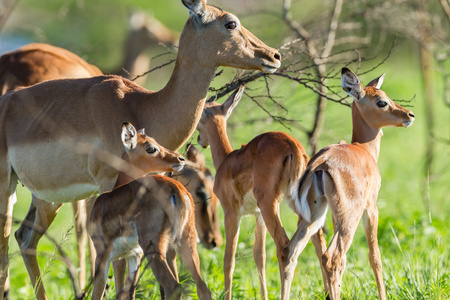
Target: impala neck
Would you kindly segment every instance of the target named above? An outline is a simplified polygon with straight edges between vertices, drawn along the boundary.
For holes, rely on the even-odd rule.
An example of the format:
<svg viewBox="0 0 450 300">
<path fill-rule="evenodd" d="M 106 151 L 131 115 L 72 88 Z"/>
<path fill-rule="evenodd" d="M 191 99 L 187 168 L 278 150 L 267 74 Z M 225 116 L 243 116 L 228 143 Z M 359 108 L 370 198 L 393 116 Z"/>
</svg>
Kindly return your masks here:
<svg viewBox="0 0 450 300">
<path fill-rule="evenodd" d="M 362 117 L 361 113 L 358 107 L 353 102 L 352 107 L 352 118 L 353 124 L 352 143 L 359 143 L 369 151 L 376 161 L 378 160 L 380 148 L 380 144 L 381 138 L 383 134 L 381 129 L 371 127 Z"/>
<path fill-rule="evenodd" d="M 125 154 L 122 159 L 122 166 L 120 169 L 114 188 L 127 184 L 136 179 L 144 176 L 147 172 L 142 171 L 140 168 L 135 166 L 129 162 L 129 157 Z"/>
<path fill-rule="evenodd" d="M 229 141 L 226 130 L 226 123 L 225 121 L 214 119 L 215 124 L 209 128 L 208 134 L 213 162 L 216 170 L 217 171 L 219 167 L 224 160 L 233 150 Z"/>
<path fill-rule="evenodd" d="M 182 56 L 179 52 L 176 62 L 174 70 L 169 81 L 165 87 L 157 94 L 160 102 L 157 114 L 153 114 L 159 127 L 166 128 L 161 136 L 153 136 L 156 140 L 169 149 L 176 150 L 182 146 L 194 132 L 202 113 L 210 83 L 214 77 L 216 68 L 206 68 L 198 64 L 192 57 L 186 56 Z"/>
</svg>

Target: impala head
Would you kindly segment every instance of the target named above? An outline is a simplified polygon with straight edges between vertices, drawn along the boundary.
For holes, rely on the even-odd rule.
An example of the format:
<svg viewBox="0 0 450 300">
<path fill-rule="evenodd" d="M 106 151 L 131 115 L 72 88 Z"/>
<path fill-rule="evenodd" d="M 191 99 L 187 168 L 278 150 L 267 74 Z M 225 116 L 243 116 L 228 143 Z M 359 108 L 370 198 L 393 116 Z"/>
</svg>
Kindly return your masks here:
<svg viewBox="0 0 450 300">
<path fill-rule="evenodd" d="M 188 149 L 186 154 L 188 162 L 182 171 L 174 174 L 174 178 L 181 182 L 191 194 L 194 200 L 195 206 L 195 218 L 196 228 L 199 240 L 206 248 L 211 249 L 219 247 L 223 244 L 223 239 L 220 230 L 218 219 L 218 206 L 219 200 L 213 191 L 214 183 L 214 179 L 209 169 L 206 168 L 204 155 L 197 150 L 194 146 L 188 144 Z"/>
<path fill-rule="evenodd" d="M 137 131 L 131 123 L 123 123 L 122 128 L 122 133 L 121 135 L 123 144 L 125 147 L 127 155 L 129 159 L 129 163 L 147 173 L 150 172 L 162 172 L 179 171 L 185 166 L 185 158 L 179 154 L 167 149 L 160 145 L 152 138 L 146 135 L 143 129 Z"/>
<path fill-rule="evenodd" d="M 226 122 L 234 108 L 236 107 L 242 97 L 243 93 L 245 89 L 245 85 L 241 85 L 222 105 L 216 102 L 212 102 L 206 103 L 200 120 L 197 126 L 198 134 L 198 144 L 205 148 L 209 147 L 210 143 L 208 134 L 208 130 L 209 126 L 214 126 L 217 128 L 221 128 L 226 127 Z"/>
<path fill-rule="evenodd" d="M 234 68 L 260 70 L 264 72 L 274 72 L 281 65 L 281 56 L 278 51 L 266 45 L 241 25 L 240 20 L 234 15 L 216 7 L 207 5 L 205 0 L 182 0 L 182 2 L 190 11 L 190 16 L 184 28 L 180 38 L 180 46 L 179 51 L 195 51 L 197 56 L 196 63 L 208 62 L 208 66 L 204 66 L 210 68 L 212 63 L 214 67 L 223 66 L 236 67 Z M 183 46 L 188 44 L 192 46 Z"/>
<path fill-rule="evenodd" d="M 353 108 L 358 110 L 362 118 L 370 127 L 378 129 L 385 127 L 409 127 L 413 122 L 415 118 L 413 112 L 399 105 L 390 99 L 380 88 L 383 82 L 385 74 L 384 74 L 368 83 L 364 89 L 359 78 L 352 71 L 347 68 L 343 68 L 342 71 L 341 84 L 343 89 L 348 95 L 353 96 L 355 100 L 352 105 Z"/>
</svg>

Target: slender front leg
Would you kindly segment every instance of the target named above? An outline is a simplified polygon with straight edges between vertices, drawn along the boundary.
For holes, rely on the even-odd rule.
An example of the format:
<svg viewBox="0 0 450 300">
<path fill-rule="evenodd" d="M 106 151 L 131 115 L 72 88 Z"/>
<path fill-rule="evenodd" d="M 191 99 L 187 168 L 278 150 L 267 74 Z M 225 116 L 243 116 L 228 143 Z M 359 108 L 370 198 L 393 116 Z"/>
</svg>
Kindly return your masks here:
<svg viewBox="0 0 450 300">
<path fill-rule="evenodd" d="M 109 246 L 101 249 L 97 248 L 97 255 L 95 265 L 95 273 L 93 290 L 92 295 L 92 300 L 101 300 L 105 291 L 106 285 L 107 280 L 111 262 L 109 258 L 110 252 L 112 247 Z"/>
<path fill-rule="evenodd" d="M 4 298 L 4 292 L 9 292 L 9 286 L 5 285 L 8 275 L 9 258 L 8 254 L 9 246 L 9 239 L 11 230 L 12 222 L 12 216 L 13 206 L 16 201 L 16 194 L 14 193 L 10 196 L 10 191 L 5 191 L 1 193 L 2 200 L 0 203 L 0 228 L 3 228 L 3 234 L 0 234 L 0 300 Z"/>
<path fill-rule="evenodd" d="M 88 237 L 86 225 L 87 223 L 87 216 L 85 204 L 84 200 L 72 202 L 73 213 L 74 213 L 76 235 L 77 241 L 78 258 L 78 262 L 77 269 L 79 270 L 78 275 L 79 283 L 81 289 L 84 289 L 86 284 L 86 244 Z"/>
<path fill-rule="evenodd" d="M 253 249 L 253 254 L 255 262 L 257 268 L 260 281 L 261 295 L 261 299 L 267 299 L 267 292 L 265 272 L 266 253 L 265 248 L 266 235 L 267 229 L 260 213 L 255 216 L 255 241 Z"/>
<path fill-rule="evenodd" d="M 235 267 L 235 257 L 239 234 L 239 227 L 240 219 L 238 215 L 234 212 L 224 212 L 224 220 L 225 228 L 226 242 L 224 260 L 224 267 L 225 295 L 225 300 L 231 300 L 232 282 L 233 275 Z"/>
<path fill-rule="evenodd" d="M 379 296 L 381 300 L 385 300 L 386 298 L 385 289 L 383 280 L 382 269 L 382 264 L 381 257 L 379 249 L 377 236 L 378 218 L 378 210 L 375 205 L 372 207 L 367 208 L 363 215 L 363 221 L 365 232 L 366 237 L 369 249 L 369 260 L 374 273 L 377 285 Z"/>
<path fill-rule="evenodd" d="M 16 231 L 15 236 L 21 250 L 21 253 L 32 283 L 35 289 L 36 299 L 47 299 L 46 293 L 42 283 L 42 279 L 40 276 L 40 272 L 36 255 L 37 253 L 37 246 L 40 239 L 47 230 L 53 221 L 58 211 L 62 204 L 53 204 L 37 198 L 33 195 L 30 208 L 24 220 L 18 230 Z"/>
</svg>

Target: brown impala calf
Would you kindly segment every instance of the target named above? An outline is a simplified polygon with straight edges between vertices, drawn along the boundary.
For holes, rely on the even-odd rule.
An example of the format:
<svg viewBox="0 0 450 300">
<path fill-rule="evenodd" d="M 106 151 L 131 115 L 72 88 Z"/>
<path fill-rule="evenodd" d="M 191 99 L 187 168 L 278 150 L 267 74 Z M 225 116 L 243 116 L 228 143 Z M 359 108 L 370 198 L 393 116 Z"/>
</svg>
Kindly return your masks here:
<svg viewBox="0 0 450 300">
<path fill-rule="evenodd" d="M 134 299 L 135 289 L 138 277 L 142 254 L 145 255 L 155 276 L 169 299 L 180 299 L 178 279 L 175 256 L 169 254 L 174 250 L 180 254 L 183 260 L 187 265 L 197 285 L 197 292 L 200 299 L 211 299 L 211 294 L 201 277 L 199 259 L 196 246 L 195 216 L 193 199 L 181 183 L 173 179 L 157 175 L 149 175 L 121 186 L 110 192 L 104 193 L 98 197 L 92 210 L 90 232 L 97 252 L 96 267 L 92 300 L 102 299 L 111 261 L 125 258 L 128 262 L 127 282 L 122 294 L 117 298 Z"/>
<path fill-rule="evenodd" d="M 181 155 L 171 151 L 158 144 L 153 138 L 149 137 L 145 134 L 143 129 L 138 132 L 135 130 L 134 126 L 129 123 L 123 123 L 121 137 L 126 153 L 123 157 L 122 161 L 118 162 L 117 169 L 120 170 L 115 185 L 117 187 L 124 185 L 137 178 L 139 178 L 150 172 L 163 172 L 180 171 L 183 167 L 185 163 L 185 159 Z M 118 295 L 123 288 L 123 282 L 124 274 L 120 274 L 116 274 L 116 287 Z M 130 268 L 129 277 L 134 274 L 136 266 L 129 259 L 129 270 Z M 112 205 L 111 209 L 118 210 L 117 205 Z M 98 224 L 94 223 L 94 228 L 100 228 Z M 98 212 L 98 204 L 94 204 Z M 94 246 L 99 242 L 94 240 Z M 118 269 L 117 273 L 125 270 Z M 104 252 L 97 253 L 97 257 Z"/>
<path fill-rule="evenodd" d="M 172 177 L 184 185 L 193 198 L 195 205 L 195 219 L 197 234 L 200 241 L 206 248 L 211 249 L 222 246 L 223 240 L 219 227 L 218 210 L 219 201 L 213 190 L 214 186 L 214 179 L 209 169 L 206 167 L 205 158 L 193 145 L 187 145 L 188 149 L 186 154 L 187 160 L 183 170 L 178 172 L 174 172 Z"/>
<path fill-rule="evenodd" d="M 41 199 L 44 213 L 37 219 L 35 210 L 30 210 L 16 236 L 20 243 L 25 263 L 38 299 L 47 299 L 43 284 L 35 285 L 41 275 L 35 254 L 39 239 L 50 225 L 62 203 L 77 201 L 113 189 L 119 172 L 109 161 L 113 158 L 122 157 L 124 152 L 122 143 L 118 140 L 120 124 L 127 120 L 140 128 L 146 128 L 160 144 L 172 150 L 178 149 L 192 134 L 200 118 L 210 83 L 214 77 L 217 67 L 224 66 L 273 72 L 280 66 L 280 54 L 274 49 L 267 46 L 241 25 L 239 19 L 234 15 L 215 7 L 207 5 L 205 0 L 181 0 L 191 12 L 180 37 L 178 53 L 173 73 L 166 86 L 158 92 L 149 91 L 119 76 L 102 76 L 84 79 L 52 80 L 3 95 L 0 101 L 0 121 L 2 125 L 0 134 L 0 230 L 5 233 L 0 236 L 0 300 L 3 298 L 4 283 L 8 272 L 8 245 L 11 226 L 13 194 L 19 181 L 31 191 L 33 199 Z M 30 230 L 30 224 L 41 231 Z"/>
<path fill-rule="evenodd" d="M 377 164 L 383 127 L 409 127 L 413 122 L 415 117 L 413 113 L 392 101 L 380 88 L 384 78 L 384 74 L 370 82 L 364 89 L 359 78 L 347 68 L 342 68 L 341 86 L 346 93 L 354 97 L 352 108 L 353 131 L 351 144 L 341 143 L 328 146 L 319 151 L 310 161 L 307 169 L 293 193 L 296 210 L 303 218 L 289 245 L 290 251 L 286 261 L 287 269 L 283 279 L 288 293 L 298 257 L 311 236 L 319 258 L 324 279 L 325 289 L 330 299 L 340 299 L 340 291 L 342 276 L 345 268 L 346 256 L 359 222 L 362 217 L 369 250 L 369 260 L 375 275 L 380 299 L 386 299 L 382 273 L 382 265 L 377 238 L 378 214 L 376 203 L 381 180 Z M 315 234 L 324 223 L 328 206 L 331 210 L 334 230 L 334 235 L 327 249 L 321 230 Z"/>
<path fill-rule="evenodd" d="M 226 299 L 231 299 L 232 280 L 235 264 L 235 256 L 238 239 L 240 217 L 246 215 L 254 215 L 256 220 L 255 231 L 254 257 L 260 280 L 262 299 L 267 298 L 267 291 L 265 279 L 265 245 L 266 227 L 276 244 L 281 275 L 283 273 L 281 257 L 283 250 L 288 244 L 289 240 L 285 232 L 279 216 L 279 201 L 286 194 L 289 206 L 294 209 L 293 199 L 290 198 L 291 190 L 303 172 L 309 159 L 302 145 L 294 138 L 283 132 L 269 132 L 261 134 L 240 149 L 233 151 L 227 136 L 226 127 L 226 121 L 233 109 L 238 103 L 245 87 L 241 86 L 224 104 L 212 103 L 207 103 L 197 128 L 199 132 L 198 143 L 204 147 L 211 146 L 212 157 L 217 172 L 215 181 L 214 190 L 220 201 L 224 212 L 226 244 L 224 263 Z"/>
</svg>

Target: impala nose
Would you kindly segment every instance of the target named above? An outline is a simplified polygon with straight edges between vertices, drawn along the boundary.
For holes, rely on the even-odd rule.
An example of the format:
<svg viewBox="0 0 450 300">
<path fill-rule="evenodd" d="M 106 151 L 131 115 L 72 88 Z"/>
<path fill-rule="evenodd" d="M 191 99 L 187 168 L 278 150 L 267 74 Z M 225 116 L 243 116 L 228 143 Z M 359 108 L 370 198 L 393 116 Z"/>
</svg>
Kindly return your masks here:
<svg viewBox="0 0 450 300">
<path fill-rule="evenodd" d="M 275 59 L 279 61 L 281 61 L 281 56 L 279 52 L 276 52 L 274 56 Z"/>
<path fill-rule="evenodd" d="M 413 112 L 409 112 L 408 115 L 409 116 L 413 118 L 415 118 L 415 116 Z"/>
</svg>

